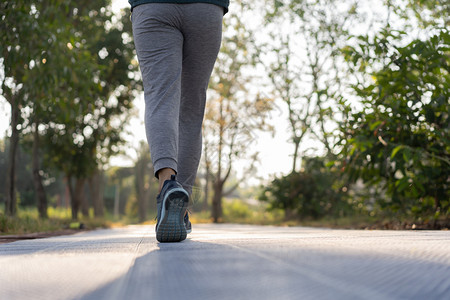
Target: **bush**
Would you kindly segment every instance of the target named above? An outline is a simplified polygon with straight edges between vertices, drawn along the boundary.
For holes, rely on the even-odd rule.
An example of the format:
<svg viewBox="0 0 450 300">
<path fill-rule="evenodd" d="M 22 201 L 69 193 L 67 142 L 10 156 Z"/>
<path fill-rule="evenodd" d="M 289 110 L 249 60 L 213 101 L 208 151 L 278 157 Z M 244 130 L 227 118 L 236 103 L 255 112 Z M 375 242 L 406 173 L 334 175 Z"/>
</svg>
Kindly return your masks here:
<svg viewBox="0 0 450 300">
<path fill-rule="evenodd" d="M 235 199 L 230 202 L 225 201 L 223 207 L 223 214 L 225 219 L 228 220 L 242 220 L 249 219 L 251 218 L 253 213 L 249 206 L 241 201 Z"/>
<path fill-rule="evenodd" d="M 224 222 L 234 223 L 268 225 L 281 224 L 283 220 L 284 216 L 284 212 L 279 209 L 273 209 L 270 211 L 267 210 L 267 206 L 260 203 L 256 205 L 245 202 L 239 199 L 226 199 L 223 203 L 223 218 Z"/>
<path fill-rule="evenodd" d="M 342 189 L 339 179 L 339 175 L 335 169 L 330 169 L 325 166 L 325 159 L 318 157 L 304 159 L 305 168 L 300 172 L 294 172 L 286 176 L 274 179 L 269 186 L 265 188 L 259 198 L 261 200 L 269 203 L 269 209 L 282 209 L 286 211 L 287 218 L 294 217 L 317 219 L 326 216 L 342 216 L 352 210 L 350 206 L 345 200 L 345 196 L 346 188 Z"/>
<path fill-rule="evenodd" d="M 353 88 L 361 100 L 362 108 L 354 112 L 347 104 L 342 107 L 347 115 L 341 127 L 342 148 L 340 165 L 352 182 L 361 179 L 368 185 L 378 185 L 383 187 L 387 197 L 378 199 L 377 203 L 380 208 L 393 213 L 421 218 L 438 218 L 443 215 L 448 217 L 450 210 L 449 200 L 450 152 L 449 102 L 450 96 L 450 35 L 447 29 L 441 29 L 438 34 L 425 40 L 415 40 L 403 48 L 395 44 L 400 44 L 404 33 L 386 31 L 372 41 L 363 38 L 357 49 L 349 47 L 345 50 L 348 59 L 360 70 L 366 66 L 380 66 L 378 70 L 368 72 L 374 80 L 364 85 L 360 84 Z"/>
</svg>

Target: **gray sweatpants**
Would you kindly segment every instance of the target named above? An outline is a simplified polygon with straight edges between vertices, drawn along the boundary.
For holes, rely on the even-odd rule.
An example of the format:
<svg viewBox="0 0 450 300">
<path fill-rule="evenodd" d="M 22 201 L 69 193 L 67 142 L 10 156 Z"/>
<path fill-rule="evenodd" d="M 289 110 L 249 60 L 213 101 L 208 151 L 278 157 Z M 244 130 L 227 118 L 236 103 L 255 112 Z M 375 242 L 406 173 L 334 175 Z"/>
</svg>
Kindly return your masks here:
<svg viewBox="0 0 450 300">
<path fill-rule="evenodd" d="M 191 195 L 201 156 L 202 144 L 202 125 L 205 107 L 207 86 L 220 46 L 221 41 L 223 8 L 212 4 L 202 3 L 182 4 L 160 3 L 150 3 L 137 6 L 133 9 L 132 18 L 134 40 L 143 80 L 145 100 L 145 120 L 146 132 L 156 177 L 157 172 L 164 168 L 171 168 L 177 172 L 177 179 Z"/>
</svg>

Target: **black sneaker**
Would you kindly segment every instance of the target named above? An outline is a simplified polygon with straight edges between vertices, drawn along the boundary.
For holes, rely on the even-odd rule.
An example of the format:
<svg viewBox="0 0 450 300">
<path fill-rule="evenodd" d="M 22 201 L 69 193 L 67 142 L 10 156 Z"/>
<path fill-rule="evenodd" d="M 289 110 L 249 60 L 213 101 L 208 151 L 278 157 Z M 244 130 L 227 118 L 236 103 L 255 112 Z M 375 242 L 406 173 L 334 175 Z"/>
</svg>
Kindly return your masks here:
<svg viewBox="0 0 450 300">
<path fill-rule="evenodd" d="M 192 225 L 189 219 L 189 216 L 187 212 L 184 217 L 184 223 L 186 230 L 187 234 L 190 234 L 192 231 Z"/>
<path fill-rule="evenodd" d="M 186 239 L 187 232 L 184 221 L 189 200 L 189 196 L 187 192 L 176 179 L 176 175 L 172 175 L 170 180 L 166 180 L 160 193 L 157 198 L 157 207 L 158 209 L 156 231 L 156 237 L 159 242 L 178 242 Z"/>
</svg>

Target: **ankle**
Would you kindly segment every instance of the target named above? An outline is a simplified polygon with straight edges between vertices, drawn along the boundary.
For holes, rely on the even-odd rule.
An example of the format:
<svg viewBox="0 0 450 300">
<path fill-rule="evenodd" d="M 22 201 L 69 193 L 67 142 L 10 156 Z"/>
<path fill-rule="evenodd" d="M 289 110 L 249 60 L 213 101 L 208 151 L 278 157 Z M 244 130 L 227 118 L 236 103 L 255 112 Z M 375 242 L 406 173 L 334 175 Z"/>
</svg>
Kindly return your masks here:
<svg viewBox="0 0 450 300">
<path fill-rule="evenodd" d="M 159 192 L 161 192 L 163 185 L 166 180 L 170 180 L 172 175 L 175 175 L 176 173 L 173 169 L 169 168 L 164 168 L 160 170 L 159 170 L 157 174 L 159 179 Z"/>
</svg>

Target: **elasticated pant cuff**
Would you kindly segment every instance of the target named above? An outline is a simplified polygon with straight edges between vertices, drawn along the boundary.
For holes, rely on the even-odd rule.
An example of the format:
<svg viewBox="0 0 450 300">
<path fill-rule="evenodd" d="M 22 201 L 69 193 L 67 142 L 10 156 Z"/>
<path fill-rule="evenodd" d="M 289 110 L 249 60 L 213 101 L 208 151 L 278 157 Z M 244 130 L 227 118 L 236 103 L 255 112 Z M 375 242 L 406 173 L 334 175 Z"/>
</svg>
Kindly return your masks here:
<svg viewBox="0 0 450 300">
<path fill-rule="evenodd" d="M 177 168 L 177 163 L 174 159 L 170 158 L 161 158 L 154 162 L 154 174 L 156 178 L 158 178 L 157 174 L 159 170 L 166 168 L 170 168 L 174 170 L 176 174 L 178 173 Z"/>
</svg>

